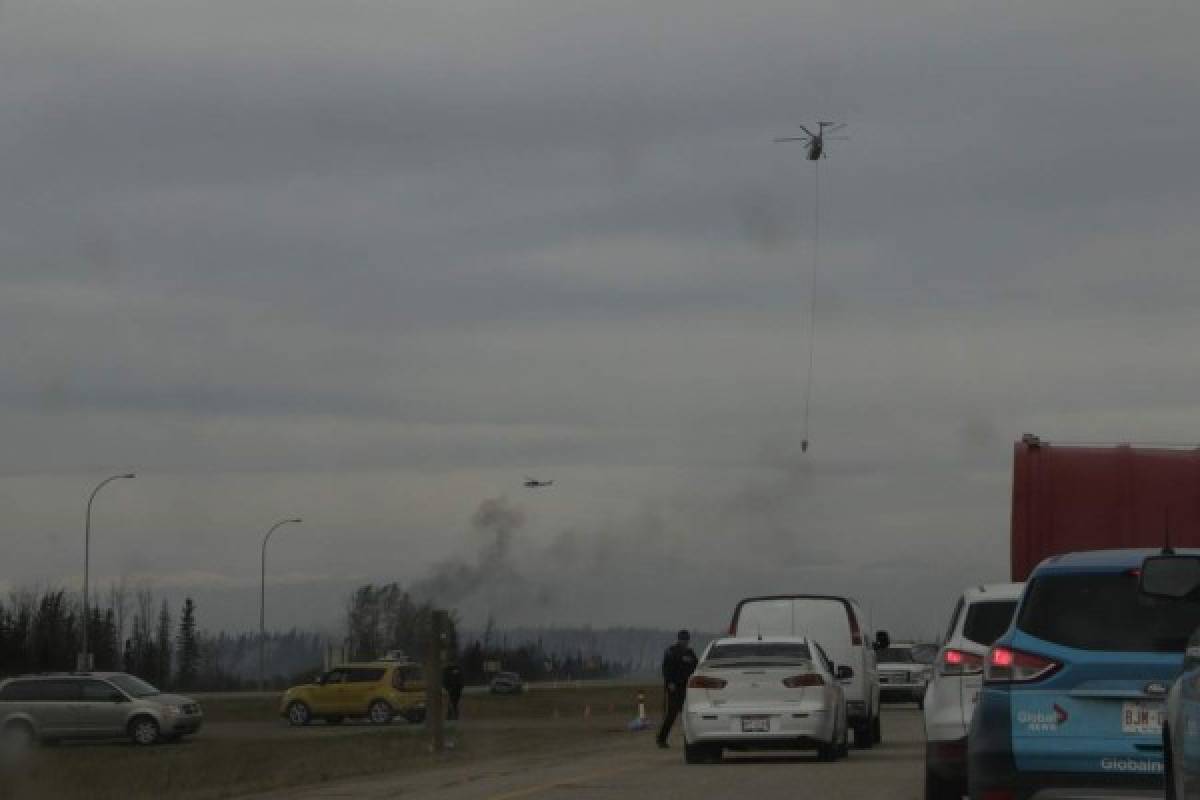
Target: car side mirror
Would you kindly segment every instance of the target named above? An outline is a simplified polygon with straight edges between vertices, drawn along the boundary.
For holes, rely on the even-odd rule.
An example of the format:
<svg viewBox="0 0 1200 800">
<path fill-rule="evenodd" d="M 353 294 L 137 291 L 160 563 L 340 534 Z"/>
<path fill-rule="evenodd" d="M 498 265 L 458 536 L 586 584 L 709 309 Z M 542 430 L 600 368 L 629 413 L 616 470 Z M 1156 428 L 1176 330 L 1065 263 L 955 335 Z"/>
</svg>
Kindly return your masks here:
<svg viewBox="0 0 1200 800">
<path fill-rule="evenodd" d="M 109 701 L 113 703 L 122 703 L 129 702 L 128 698 L 123 694 L 119 692 L 112 692 L 109 697 Z"/>
<path fill-rule="evenodd" d="M 885 649 L 889 647 L 891 643 L 890 635 L 885 631 L 878 631 L 875 638 L 874 649 L 879 650 Z"/>
<path fill-rule="evenodd" d="M 840 682 L 845 682 L 851 680 L 855 674 L 851 666 L 841 665 L 836 667 L 835 674 L 836 679 Z"/>
<path fill-rule="evenodd" d="M 1139 589 L 1142 593 L 1150 596 L 1168 599 L 1179 599 L 1194 598 L 1200 591 L 1200 557 L 1164 554 L 1145 558 L 1140 573 Z"/>
</svg>

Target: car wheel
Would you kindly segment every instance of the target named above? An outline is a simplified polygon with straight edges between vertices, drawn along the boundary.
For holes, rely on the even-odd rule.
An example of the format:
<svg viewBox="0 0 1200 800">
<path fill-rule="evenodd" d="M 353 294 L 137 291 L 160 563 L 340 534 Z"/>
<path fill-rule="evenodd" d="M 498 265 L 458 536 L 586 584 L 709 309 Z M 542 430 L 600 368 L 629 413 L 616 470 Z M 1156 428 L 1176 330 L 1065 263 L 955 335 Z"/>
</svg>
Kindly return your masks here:
<svg viewBox="0 0 1200 800">
<path fill-rule="evenodd" d="M 409 723 L 414 725 L 424 723 L 426 716 L 426 711 L 423 709 L 407 709 L 402 712 L 402 717 Z"/>
<path fill-rule="evenodd" d="M 831 742 L 818 745 L 817 754 L 817 760 L 821 762 L 826 762 L 831 763 L 836 761 L 838 757 L 838 749 L 837 745 Z"/>
<path fill-rule="evenodd" d="M 1173 757 L 1169 726 L 1164 724 L 1162 733 L 1163 739 L 1163 752 L 1165 783 L 1165 800 L 1181 800 L 1181 796 L 1178 791 L 1178 783 L 1173 762 Z"/>
<path fill-rule="evenodd" d="M 149 746 L 158 742 L 160 738 L 160 728 L 158 724 L 153 718 L 146 716 L 140 716 L 132 720 L 129 725 L 128 732 L 133 743 L 139 746 Z"/>
<path fill-rule="evenodd" d="M 870 721 L 867 721 L 854 727 L 854 745 L 856 749 L 869 749 L 874 745 L 873 727 Z"/>
<path fill-rule="evenodd" d="M 925 771 L 924 794 L 925 800 L 959 800 L 966 792 L 965 788 L 958 782 L 946 780 L 931 770 L 927 763 Z"/>
<path fill-rule="evenodd" d="M 304 703 L 300 701 L 293 701 L 287 708 L 287 715 L 289 723 L 293 726 L 304 726 L 310 724 L 312 717 L 311 712 L 308 706 Z"/>
<path fill-rule="evenodd" d="M 874 744 L 881 744 L 882 740 L 881 717 L 877 714 L 873 719 L 871 725 L 871 735 Z"/>
<path fill-rule="evenodd" d="M 340 725 L 344 721 L 344 717 L 341 715 L 332 715 L 325 717 L 325 722 L 329 725 Z"/>
<path fill-rule="evenodd" d="M 845 758 L 849 756 L 850 746 L 849 740 L 850 736 L 848 727 L 843 727 L 842 736 L 840 741 L 838 754 L 840 758 Z"/>
<path fill-rule="evenodd" d="M 371 703 L 368 709 L 368 717 L 371 723 L 378 725 L 390 723 L 394 715 L 392 707 L 385 701 L 378 700 Z"/>
</svg>

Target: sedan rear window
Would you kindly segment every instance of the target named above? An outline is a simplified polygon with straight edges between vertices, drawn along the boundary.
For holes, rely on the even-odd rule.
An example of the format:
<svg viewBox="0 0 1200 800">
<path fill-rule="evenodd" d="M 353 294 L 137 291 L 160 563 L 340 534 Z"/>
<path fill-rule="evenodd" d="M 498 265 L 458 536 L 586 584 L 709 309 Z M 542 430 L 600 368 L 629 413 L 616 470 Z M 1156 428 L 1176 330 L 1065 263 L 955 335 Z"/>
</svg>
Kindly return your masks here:
<svg viewBox="0 0 1200 800">
<path fill-rule="evenodd" d="M 911 648 L 886 648 L 878 652 L 876 660 L 880 663 L 914 663 L 913 654 Z"/>
<path fill-rule="evenodd" d="M 753 642 L 754 643 L 715 644 L 708 654 L 707 660 L 735 660 L 740 662 L 764 660 L 812 661 L 812 656 L 808 645 L 803 643 L 787 643 Z"/>
<path fill-rule="evenodd" d="M 1036 578 L 1030 586 L 1018 620 L 1018 627 L 1033 636 L 1072 648 L 1097 651 L 1140 652 L 1182 652 L 1200 617 L 1200 606 L 1194 602 L 1147 597 L 1138 591 L 1138 577 L 1133 573 L 1052 575 Z"/>
<path fill-rule="evenodd" d="M 971 604 L 967 611 L 962 634 L 966 639 L 984 646 L 990 646 L 1010 627 L 1017 603 L 1016 599 L 1003 601 L 985 601 Z"/>
</svg>

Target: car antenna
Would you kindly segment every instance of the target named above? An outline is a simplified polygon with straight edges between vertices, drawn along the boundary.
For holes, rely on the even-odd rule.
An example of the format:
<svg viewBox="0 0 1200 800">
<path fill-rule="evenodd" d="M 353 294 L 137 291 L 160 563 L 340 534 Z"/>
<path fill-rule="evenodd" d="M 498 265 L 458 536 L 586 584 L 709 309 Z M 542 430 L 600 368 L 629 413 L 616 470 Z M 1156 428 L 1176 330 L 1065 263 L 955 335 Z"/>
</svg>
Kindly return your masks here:
<svg viewBox="0 0 1200 800">
<path fill-rule="evenodd" d="M 1175 555 L 1175 551 L 1170 542 L 1170 508 L 1164 508 L 1164 536 L 1163 547 L 1161 553 L 1163 555 Z"/>
</svg>

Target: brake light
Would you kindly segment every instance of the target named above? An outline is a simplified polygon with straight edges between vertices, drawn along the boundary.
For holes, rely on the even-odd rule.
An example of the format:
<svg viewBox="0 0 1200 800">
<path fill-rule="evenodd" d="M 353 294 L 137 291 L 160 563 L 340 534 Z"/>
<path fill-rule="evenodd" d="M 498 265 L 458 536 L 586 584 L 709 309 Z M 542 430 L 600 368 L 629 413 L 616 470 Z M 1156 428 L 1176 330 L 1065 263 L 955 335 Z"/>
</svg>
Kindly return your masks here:
<svg viewBox="0 0 1200 800">
<path fill-rule="evenodd" d="M 688 682 L 688 688 L 712 690 L 717 690 L 722 689 L 727 685 L 727 681 L 723 679 L 704 675 L 693 675 Z"/>
<path fill-rule="evenodd" d="M 940 673 L 944 676 L 980 674 L 985 666 L 983 656 L 955 649 L 948 649 L 943 652 Z"/>
<path fill-rule="evenodd" d="M 807 673 L 793 676 L 783 679 L 783 685 L 788 688 L 820 687 L 826 685 L 823 679 L 819 674 L 813 673 Z"/>
<path fill-rule="evenodd" d="M 1057 671 L 1062 665 L 1054 660 L 1041 656 L 1001 646 L 991 648 L 985 667 L 985 680 L 994 683 L 1024 683 L 1039 680 Z"/>
</svg>

